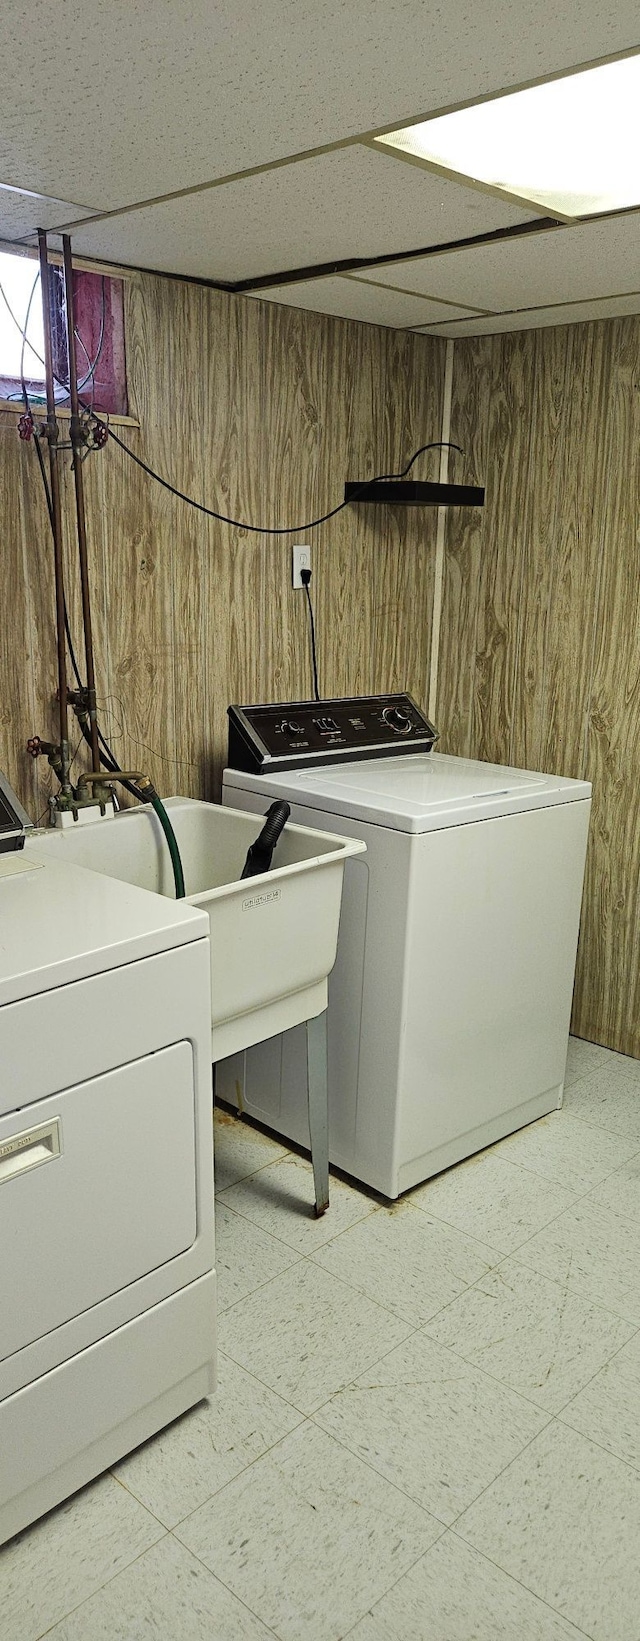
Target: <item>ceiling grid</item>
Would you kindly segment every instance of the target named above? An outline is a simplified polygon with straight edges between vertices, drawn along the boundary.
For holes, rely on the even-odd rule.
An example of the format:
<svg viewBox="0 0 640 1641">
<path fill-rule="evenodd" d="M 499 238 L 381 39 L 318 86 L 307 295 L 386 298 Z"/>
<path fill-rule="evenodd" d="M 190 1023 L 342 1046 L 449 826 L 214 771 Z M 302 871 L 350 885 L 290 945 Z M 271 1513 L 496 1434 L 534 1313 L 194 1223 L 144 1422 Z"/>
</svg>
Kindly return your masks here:
<svg viewBox="0 0 640 1641">
<path fill-rule="evenodd" d="M 247 295 L 367 322 L 452 337 L 640 312 L 640 210 L 548 226 L 538 207 L 372 144 L 376 135 L 636 50 L 637 8 L 626 0 L 617 5 L 569 0 L 563 9 L 542 0 L 534 13 L 519 0 L 492 0 L 491 8 L 469 8 L 465 0 L 429 4 L 428 30 L 421 0 L 245 0 L 241 23 L 232 0 L 191 0 L 187 16 L 174 0 L 54 0 L 25 19 L 17 0 L 6 0 L 0 16 L 0 48 L 12 74 L 0 124 L 0 239 L 29 246 L 39 225 L 52 233 L 73 223 L 73 248 L 79 256 L 242 288 Z"/>
</svg>

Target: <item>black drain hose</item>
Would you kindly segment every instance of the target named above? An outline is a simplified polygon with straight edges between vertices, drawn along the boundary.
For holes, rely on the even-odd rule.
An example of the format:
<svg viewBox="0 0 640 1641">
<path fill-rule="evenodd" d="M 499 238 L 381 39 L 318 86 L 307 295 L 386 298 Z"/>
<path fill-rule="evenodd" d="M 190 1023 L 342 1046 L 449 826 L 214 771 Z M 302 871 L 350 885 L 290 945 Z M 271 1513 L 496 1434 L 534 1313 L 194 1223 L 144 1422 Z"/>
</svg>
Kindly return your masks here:
<svg viewBox="0 0 640 1641">
<path fill-rule="evenodd" d="M 249 848 L 241 876 L 242 879 L 268 872 L 270 868 L 274 850 L 283 829 L 291 813 L 290 806 L 285 800 L 275 800 L 267 811 L 265 823 L 259 835 Z"/>
</svg>

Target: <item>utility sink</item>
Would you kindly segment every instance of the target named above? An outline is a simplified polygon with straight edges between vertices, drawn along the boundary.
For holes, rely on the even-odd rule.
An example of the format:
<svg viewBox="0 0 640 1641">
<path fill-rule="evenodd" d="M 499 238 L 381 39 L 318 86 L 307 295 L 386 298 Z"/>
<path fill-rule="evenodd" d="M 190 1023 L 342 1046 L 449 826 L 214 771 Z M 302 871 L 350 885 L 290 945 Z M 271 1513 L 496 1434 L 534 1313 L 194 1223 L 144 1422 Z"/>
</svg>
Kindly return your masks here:
<svg viewBox="0 0 640 1641">
<path fill-rule="evenodd" d="M 264 817 L 196 800 L 176 796 L 165 801 L 181 852 L 188 902 L 206 910 L 211 923 L 212 1059 L 216 1061 L 320 1014 L 327 1006 L 327 978 L 335 962 L 345 860 L 366 850 L 365 843 L 288 823 L 278 842 L 270 872 L 239 881 L 248 849 L 262 829 Z M 88 824 L 30 834 L 29 848 L 172 898 L 175 889 L 168 848 L 155 813 L 146 804 Z"/>
</svg>

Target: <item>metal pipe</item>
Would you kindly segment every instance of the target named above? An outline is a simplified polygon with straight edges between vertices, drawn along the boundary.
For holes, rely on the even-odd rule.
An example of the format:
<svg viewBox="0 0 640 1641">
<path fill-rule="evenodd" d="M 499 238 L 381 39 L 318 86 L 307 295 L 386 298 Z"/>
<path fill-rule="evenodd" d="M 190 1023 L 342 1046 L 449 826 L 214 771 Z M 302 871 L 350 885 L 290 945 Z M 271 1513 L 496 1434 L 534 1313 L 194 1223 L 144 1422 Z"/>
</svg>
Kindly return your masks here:
<svg viewBox="0 0 640 1641">
<path fill-rule="evenodd" d="M 126 781 L 136 783 L 142 790 L 152 785 L 149 777 L 142 772 L 138 771 L 115 770 L 103 769 L 98 772 L 94 771 L 87 771 L 82 773 L 78 782 L 78 792 L 85 786 L 99 783 L 108 786 L 113 782 L 122 783 Z"/>
<path fill-rule="evenodd" d="M 86 772 L 81 775 L 77 789 L 78 799 L 84 796 L 84 790 L 93 784 L 97 789 L 99 781 L 106 791 L 115 782 L 122 782 L 141 801 L 144 793 L 160 824 L 166 839 L 170 855 L 174 880 L 176 899 L 184 898 L 186 893 L 184 873 L 177 838 L 167 811 L 150 778 L 138 771 L 109 770 L 98 772 Z M 101 801 L 101 793 L 95 801 Z"/>
<path fill-rule="evenodd" d="M 79 411 L 73 284 L 73 270 L 70 236 L 62 235 L 71 420 L 70 425 L 70 437 L 73 455 L 72 466 L 74 477 L 77 531 L 84 637 L 87 695 L 92 765 L 94 773 L 100 770 L 94 659 L 88 566 L 86 518 L 81 451 L 84 439 Z"/>
<path fill-rule="evenodd" d="M 60 781 L 63 794 L 67 797 L 72 797 L 72 788 L 69 776 L 70 754 L 68 734 L 68 711 L 64 614 L 65 608 L 61 505 L 57 447 L 58 437 L 58 426 L 56 418 L 51 333 L 50 285 L 46 230 L 38 229 L 38 238 L 42 296 L 47 413 L 46 434 L 49 446 L 50 482 L 52 509 L 51 525 L 53 533 L 58 679 L 60 751 Z"/>
</svg>

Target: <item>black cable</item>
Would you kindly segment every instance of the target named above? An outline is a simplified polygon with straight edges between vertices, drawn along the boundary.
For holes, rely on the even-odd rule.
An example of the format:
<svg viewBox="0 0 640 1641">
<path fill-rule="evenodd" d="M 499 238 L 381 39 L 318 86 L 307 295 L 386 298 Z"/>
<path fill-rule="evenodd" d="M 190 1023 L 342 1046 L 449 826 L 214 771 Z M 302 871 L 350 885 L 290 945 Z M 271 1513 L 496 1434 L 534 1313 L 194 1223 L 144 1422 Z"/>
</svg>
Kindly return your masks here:
<svg viewBox="0 0 640 1641">
<path fill-rule="evenodd" d="M 38 435 L 34 433 L 34 444 L 45 494 L 47 508 L 50 524 L 53 532 L 53 509 L 51 496 Z M 78 688 L 82 691 L 83 685 L 72 639 L 67 603 L 64 597 L 64 619 L 65 631 L 69 653 Z"/>
<path fill-rule="evenodd" d="M 54 528 L 53 505 L 38 433 L 34 431 L 34 443 L 44 490 L 47 509 L 52 533 Z M 73 643 L 66 599 L 63 596 L 64 622 L 67 645 L 77 685 L 79 690 L 84 689 Z M 31 291 L 25 322 L 25 330 L 23 334 L 23 348 L 21 358 L 21 381 L 26 413 L 30 414 L 30 406 L 23 366 L 26 331 L 31 303 L 39 276 L 38 274 Z M 82 735 L 91 743 L 90 735 L 85 725 L 81 723 Z"/>
<path fill-rule="evenodd" d="M 232 527 L 256 534 L 275 535 L 302 534 L 321 525 L 337 515 L 373 484 L 401 480 L 407 475 L 417 458 L 428 450 L 446 448 L 454 449 L 464 454 L 463 449 L 453 441 L 445 440 L 431 441 L 418 448 L 402 471 L 375 475 L 355 487 L 348 501 L 344 500 L 326 513 L 313 520 L 293 526 L 279 527 L 268 527 L 258 526 L 232 518 L 199 502 L 166 479 L 135 453 L 91 407 L 80 399 L 80 404 L 99 426 L 105 428 L 111 438 L 136 465 L 170 493 L 202 513 Z M 14 322 L 22 334 L 22 329 L 15 317 L 0 286 L 0 290 Z M 68 390 L 68 384 L 57 381 Z"/>
<path fill-rule="evenodd" d="M 30 413 L 30 403 L 23 366 L 28 319 L 34 293 L 40 276 L 38 272 L 31 291 L 26 313 L 24 331 L 19 324 L 0 284 L 0 290 L 8 310 L 17 328 L 21 331 L 23 344 L 21 359 L 21 384 L 26 412 Z M 52 532 L 54 528 L 53 505 L 38 433 L 34 431 L 34 443 L 44 490 L 48 515 Z M 79 691 L 84 688 L 72 638 L 66 596 L 64 602 L 64 625 L 69 654 Z M 110 746 L 97 725 L 98 739 L 109 762 L 108 766 L 113 774 L 120 769 Z M 90 746 L 91 740 L 88 725 L 81 722 L 82 734 Z M 139 795 L 132 783 L 124 783 L 131 794 L 139 799 Z M 99 348 L 101 349 L 104 331 L 104 301 Z M 93 368 L 95 369 L 99 355 L 98 351 Z"/>
<path fill-rule="evenodd" d="M 84 689 L 72 638 L 67 603 L 64 598 L 64 620 L 66 637 L 71 661 L 79 691 Z M 37 436 L 35 436 L 34 443 L 45 493 L 47 508 L 51 527 L 53 531 L 53 508 L 41 449 Z M 101 760 L 112 773 L 119 772 L 120 767 L 110 746 L 100 728 L 96 724 L 98 739 L 104 754 Z M 87 721 L 79 720 L 83 735 L 88 745 L 91 745 L 91 737 Z M 139 801 L 143 801 L 133 783 L 124 782 L 126 789 Z"/>
<path fill-rule="evenodd" d="M 326 513 L 313 520 L 292 526 L 280 527 L 263 527 L 235 519 L 199 502 L 166 479 L 134 452 L 90 406 L 80 399 L 81 406 L 97 424 L 105 429 L 111 438 L 136 465 L 170 493 L 202 513 L 232 527 L 252 533 L 267 535 L 301 534 L 318 527 L 338 514 L 355 500 L 359 494 L 374 484 L 404 479 L 420 455 L 431 449 L 451 448 L 464 454 L 463 449 L 453 441 L 445 440 L 431 441 L 418 448 L 402 471 L 375 475 L 357 485 L 348 500 L 344 500 Z M 4 297 L 5 301 L 13 320 L 23 335 L 22 329 Z M 68 390 L 68 384 L 57 382 Z"/>
<path fill-rule="evenodd" d="M 64 621 L 66 637 L 71 661 L 77 685 L 79 690 L 86 688 L 83 684 L 77 661 L 71 634 L 68 610 L 65 596 L 64 601 Z"/>
<path fill-rule="evenodd" d="M 317 658 L 315 629 L 314 612 L 310 592 L 311 570 L 303 567 L 300 572 L 301 579 L 306 595 L 310 625 L 311 649 L 314 687 L 315 700 L 319 702 L 321 698 L 319 692 Z"/>
<path fill-rule="evenodd" d="M 177 838 L 166 810 L 153 784 L 149 782 L 143 791 L 134 783 L 127 780 L 120 782 L 138 802 L 151 804 L 166 838 L 172 865 L 176 899 L 185 898 L 185 881 Z M 26 313 L 24 330 L 19 326 L 0 284 L 0 290 L 10 314 L 22 335 L 22 346 L 20 366 L 22 394 L 26 413 L 30 415 L 30 405 L 24 370 L 24 355 L 29 314 L 39 274 L 32 287 Z M 43 484 L 52 534 L 54 530 L 53 504 L 37 431 L 34 435 L 34 443 Z M 97 737 L 101 747 L 101 763 L 111 774 L 121 774 L 120 767 L 107 741 L 96 722 Z M 72 639 L 67 605 L 64 597 L 64 624 L 68 648 L 79 691 L 84 689 Z M 105 308 L 103 278 L 103 302 L 102 321 L 98 349 L 92 366 L 87 353 L 91 376 L 95 370 L 103 344 Z M 77 715 L 82 737 L 91 747 L 91 735 L 86 713 L 79 711 Z M 69 767 L 75 760 L 80 743 L 78 742 Z"/>
<path fill-rule="evenodd" d="M 66 638 L 70 657 L 78 688 L 81 692 L 85 687 L 82 681 L 72 637 L 67 605 L 65 596 L 64 603 L 64 621 Z M 34 443 L 43 484 L 50 524 L 53 532 L 53 507 L 38 435 L 34 435 Z M 97 725 L 98 739 L 105 755 L 101 761 L 114 773 L 119 771 L 119 766 L 112 751 L 101 730 Z M 91 738 L 88 724 L 79 719 L 83 735 L 88 744 L 91 745 Z M 123 783 L 134 797 L 140 799 L 140 795 L 131 783 Z"/>
<path fill-rule="evenodd" d="M 24 330 L 20 326 L 10 307 L 3 289 L 2 295 L 9 312 L 22 335 L 22 346 L 20 364 L 21 387 L 25 411 L 29 416 L 31 409 L 24 369 L 24 354 L 27 337 L 28 322 L 33 298 L 40 276 L 39 270 L 33 283 L 26 311 Z M 34 444 L 44 491 L 47 509 L 52 533 L 54 529 L 53 505 L 38 433 L 34 428 Z M 66 597 L 64 603 L 64 620 L 66 637 L 71 661 L 77 684 L 80 690 L 83 686 L 72 639 Z"/>
<path fill-rule="evenodd" d="M 50 522 L 53 530 L 53 506 L 45 469 L 44 462 L 38 436 L 34 434 L 34 445 L 36 452 L 45 493 L 47 509 Z"/>
<path fill-rule="evenodd" d="M 197 501 L 164 478 L 139 456 L 109 427 L 109 436 L 130 458 L 140 468 L 164 488 L 181 500 L 206 515 L 231 526 L 248 532 L 266 535 L 304 534 L 330 520 L 353 502 L 361 491 L 365 491 L 373 484 L 403 479 L 410 470 L 418 456 L 428 450 L 447 447 L 463 452 L 461 447 L 451 441 L 443 440 L 429 442 L 417 449 L 403 470 L 399 472 L 380 474 L 363 481 L 354 490 L 349 498 L 316 519 L 292 526 L 282 527 L 262 527 L 232 518 Z M 108 427 L 94 411 L 94 420 L 103 427 Z M 84 410 L 90 408 L 83 403 Z"/>
</svg>

